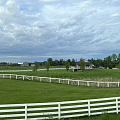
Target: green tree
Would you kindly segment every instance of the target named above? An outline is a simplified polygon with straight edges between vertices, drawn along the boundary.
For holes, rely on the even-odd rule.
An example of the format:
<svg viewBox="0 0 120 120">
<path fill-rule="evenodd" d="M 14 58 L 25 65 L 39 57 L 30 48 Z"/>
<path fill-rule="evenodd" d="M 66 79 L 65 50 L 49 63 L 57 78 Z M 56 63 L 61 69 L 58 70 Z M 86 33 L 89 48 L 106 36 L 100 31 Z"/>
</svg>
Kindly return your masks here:
<svg viewBox="0 0 120 120">
<path fill-rule="evenodd" d="M 118 58 L 116 54 L 112 54 L 111 58 L 112 62 L 112 67 L 115 67 L 117 64 L 117 58 Z"/>
<path fill-rule="evenodd" d="M 68 71 L 70 67 L 70 65 L 69 61 L 66 61 L 65 64 L 66 70 Z"/>
<path fill-rule="evenodd" d="M 117 62 L 120 63 L 120 53 L 119 53 L 117 58 Z"/>
<path fill-rule="evenodd" d="M 60 59 L 59 65 L 63 66 L 64 64 L 64 60 L 62 59 Z"/>
<path fill-rule="evenodd" d="M 120 63 L 115 67 L 118 68 L 120 69 Z"/>
<path fill-rule="evenodd" d="M 111 56 L 109 56 L 104 59 L 104 64 L 106 68 L 112 68 L 113 64 L 112 66 L 112 60 Z"/>
<path fill-rule="evenodd" d="M 59 65 L 59 61 L 57 60 L 55 60 L 55 66 L 58 66 Z"/>
<path fill-rule="evenodd" d="M 50 64 L 47 60 L 45 63 L 46 70 L 49 71 L 50 65 Z"/>
<path fill-rule="evenodd" d="M 80 61 L 80 68 L 82 71 L 85 70 L 85 60 L 81 58 Z"/>
<path fill-rule="evenodd" d="M 75 59 L 72 59 L 71 64 L 73 66 L 77 65 L 76 64 Z"/>
<path fill-rule="evenodd" d="M 39 65 L 39 62 L 34 62 L 33 71 L 36 72 L 39 67 L 40 63 Z"/>
<path fill-rule="evenodd" d="M 53 62 L 52 58 L 48 58 L 47 62 L 48 61 L 50 65 L 51 67 Z"/>
<path fill-rule="evenodd" d="M 112 61 L 116 61 L 117 59 L 117 55 L 116 54 L 112 54 L 111 59 Z"/>
</svg>

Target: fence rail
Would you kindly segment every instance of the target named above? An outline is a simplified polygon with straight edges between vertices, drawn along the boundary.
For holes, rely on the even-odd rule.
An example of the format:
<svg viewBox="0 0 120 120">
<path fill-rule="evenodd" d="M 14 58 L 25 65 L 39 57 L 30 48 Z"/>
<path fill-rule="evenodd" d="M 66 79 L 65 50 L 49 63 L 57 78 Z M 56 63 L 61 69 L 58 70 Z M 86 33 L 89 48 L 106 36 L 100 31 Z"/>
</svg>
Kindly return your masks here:
<svg viewBox="0 0 120 120">
<path fill-rule="evenodd" d="M 120 97 L 114 97 L 110 98 L 104 98 L 96 99 L 84 100 L 70 101 L 58 102 L 44 103 L 40 103 L 22 104 L 14 104 L 0 105 L 0 120 L 1 118 L 4 119 L 21 120 L 35 120 L 52 119 L 57 119 L 74 117 L 87 116 L 102 114 L 109 113 L 114 113 L 118 114 L 120 112 L 119 107 L 120 109 Z"/>
<path fill-rule="evenodd" d="M 29 69 L 25 70 L 0 70 L 0 72 L 27 72 L 34 71 L 32 69 Z M 49 70 L 63 70 L 67 68 L 65 68 L 49 68 Z M 37 71 L 43 71 L 48 69 L 37 69 Z M 71 67 L 70 69 L 72 69 Z"/>
<path fill-rule="evenodd" d="M 45 77 L 33 76 L 22 75 L 10 74 L 0 74 L 0 78 L 16 79 L 27 80 L 33 80 L 43 82 L 57 83 L 64 84 L 72 85 L 83 86 L 89 86 L 104 87 L 120 87 L 120 82 L 110 82 L 96 81 L 79 80 L 68 79 L 58 78 Z"/>
</svg>

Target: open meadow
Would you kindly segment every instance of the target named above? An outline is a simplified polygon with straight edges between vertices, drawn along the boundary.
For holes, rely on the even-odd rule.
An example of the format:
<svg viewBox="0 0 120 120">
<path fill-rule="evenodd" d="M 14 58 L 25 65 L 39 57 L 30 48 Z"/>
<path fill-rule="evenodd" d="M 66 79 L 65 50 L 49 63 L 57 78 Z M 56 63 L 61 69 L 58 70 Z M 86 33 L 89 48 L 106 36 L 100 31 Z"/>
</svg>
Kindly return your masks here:
<svg viewBox="0 0 120 120">
<path fill-rule="evenodd" d="M 76 100 L 89 99 L 98 98 L 115 97 L 120 96 L 120 88 L 105 88 L 89 87 L 77 86 L 60 84 L 50 83 L 46 83 L 34 81 L 28 81 L 16 80 L 4 79 L 0 79 L 0 104 L 7 104 L 24 103 L 31 103 L 48 102 L 66 101 Z"/>
<path fill-rule="evenodd" d="M 56 102 L 69 101 L 89 99 L 104 98 L 115 97 L 119 97 L 120 95 L 120 88 L 114 88 L 116 87 L 110 88 L 91 87 L 79 86 L 70 85 L 62 84 L 50 83 L 34 81 L 10 79 L 2 79 L 1 77 L 0 82 L 0 104 L 16 104 L 33 103 L 37 103 Z M 93 70 L 88 70 L 76 72 L 72 72 L 72 70 L 67 71 L 65 70 L 52 70 L 48 71 L 44 70 L 45 71 L 29 72 L 20 72 L 10 73 L 13 74 L 18 74 L 34 76 L 38 76 L 64 78 L 76 79 L 80 80 L 81 79 L 105 81 L 119 81 L 120 79 L 120 71 L 118 70 L 114 70 L 108 69 L 110 70 L 104 69 L 95 69 Z M 67 120 L 113 120 L 118 120 L 120 119 L 120 115 L 112 114 L 105 114 L 103 115 L 93 116 L 87 117 L 89 116 L 84 117 L 74 118 L 64 119 Z"/>
<path fill-rule="evenodd" d="M 65 70 L 48 70 L 50 71 L 43 70 L 35 72 L 20 72 L 10 73 L 13 74 L 19 74 L 26 75 L 37 76 L 46 77 L 61 78 L 77 79 L 78 80 L 82 79 L 89 80 L 104 81 L 120 81 L 120 70 L 104 69 L 91 69 L 93 70 L 89 70 L 74 72 L 72 72 L 72 70 L 67 71 Z"/>
<path fill-rule="evenodd" d="M 120 88 L 104 88 L 90 87 L 76 86 L 60 84 L 48 83 L 33 81 L 26 81 L 10 79 L 0 79 L 0 104 L 14 104 L 31 103 L 35 103 L 52 102 L 65 101 L 80 100 L 87 99 L 102 98 L 115 97 L 120 96 Z M 113 120 L 113 117 L 115 120 L 119 120 L 120 119 L 120 115 L 112 114 L 114 115 L 103 115 L 87 117 L 74 118 L 66 119 L 69 120 Z"/>
</svg>

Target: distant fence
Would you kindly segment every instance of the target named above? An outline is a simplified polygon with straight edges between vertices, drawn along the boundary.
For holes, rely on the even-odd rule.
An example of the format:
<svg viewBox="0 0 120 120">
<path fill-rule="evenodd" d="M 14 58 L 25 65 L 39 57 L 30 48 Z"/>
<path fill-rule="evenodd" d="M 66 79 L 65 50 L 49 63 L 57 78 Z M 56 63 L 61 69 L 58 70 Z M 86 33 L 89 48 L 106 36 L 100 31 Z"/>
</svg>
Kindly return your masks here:
<svg viewBox="0 0 120 120">
<path fill-rule="evenodd" d="M 33 70 L 28 69 L 30 70 L 0 70 L 0 72 L 29 72 Z"/>
<path fill-rule="evenodd" d="M 29 69 L 25 70 L 0 70 L 0 72 L 29 72 L 34 71 L 32 69 Z M 65 68 L 49 68 L 49 70 L 63 70 L 67 68 Z M 48 69 L 37 69 L 37 71 L 43 71 Z M 72 69 L 71 67 L 70 69 Z"/>
<path fill-rule="evenodd" d="M 112 113 L 117 113 L 117 115 L 120 111 L 120 105 L 119 107 L 120 101 L 120 97 L 115 97 L 111 98 L 106 98 L 96 99 L 84 100 L 72 101 L 58 102 L 44 103 L 40 103 L 22 104 L 14 104 L 0 105 L 0 118 L 4 119 L 21 120 L 37 120 L 54 119 L 69 118 L 73 117 L 88 116 L 101 114 Z"/>
<path fill-rule="evenodd" d="M 60 78 L 43 77 L 33 76 L 22 75 L 10 74 L 0 74 L 0 78 L 5 78 L 14 79 L 29 80 L 33 80 L 43 82 L 57 83 L 64 84 L 72 85 L 83 86 L 89 86 L 104 87 L 120 87 L 120 82 L 108 82 L 94 81 L 79 80 L 66 79 Z"/>
</svg>

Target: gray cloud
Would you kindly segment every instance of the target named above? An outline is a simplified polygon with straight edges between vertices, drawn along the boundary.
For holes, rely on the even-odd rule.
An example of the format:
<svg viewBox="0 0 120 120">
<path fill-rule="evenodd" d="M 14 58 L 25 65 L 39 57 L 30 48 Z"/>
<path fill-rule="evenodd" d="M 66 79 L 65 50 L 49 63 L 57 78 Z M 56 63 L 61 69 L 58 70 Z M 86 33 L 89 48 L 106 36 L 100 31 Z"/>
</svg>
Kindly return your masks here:
<svg viewBox="0 0 120 120">
<path fill-rule="evenodd" d="M 102 0 L 98 1 L 94 0 L 84 0 L 86 1 L 79 0 L 73 1 L 75 0 L 65 0 L 67 1 L 59 0 L 37 0 L 33 2 L 32 0 L 27 1 L 25 0 L 6 0 L 6 1 L 0 1 L 0 55 L 9 56 L 15 55 L 20 56 L 34 56 L 32 55 L 39 56 L 64 56 L 80 58 L 81 57 L 87 58 L 96 57 L 100 57 L 102 58 L 114 52 L 118 52 L 120 50 L 119 45 L 120 47 L 120 33 L 119 35 L 120 27 L 120 9 L 119 4 L 120 6 L 120 0 L 108 0 L 110 1 Z"/>
</svg>

